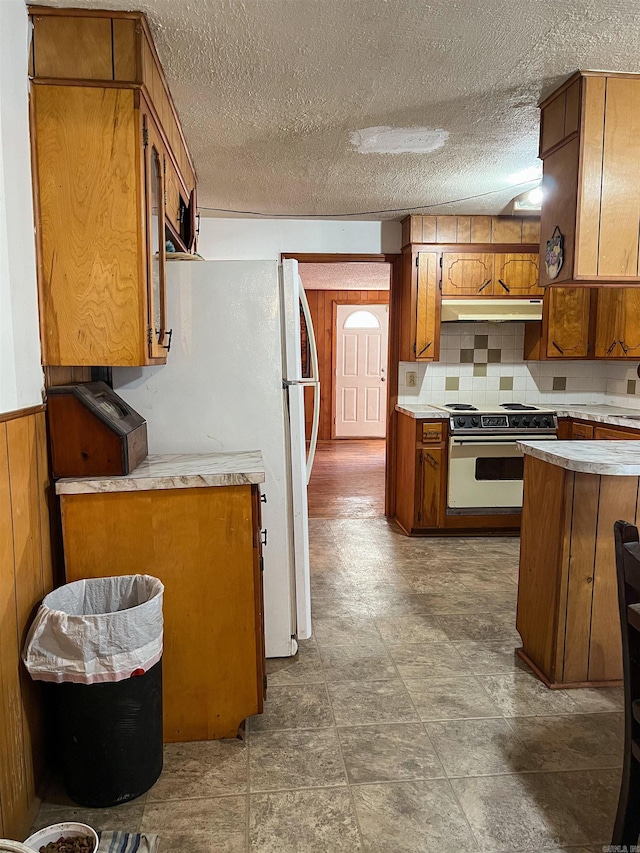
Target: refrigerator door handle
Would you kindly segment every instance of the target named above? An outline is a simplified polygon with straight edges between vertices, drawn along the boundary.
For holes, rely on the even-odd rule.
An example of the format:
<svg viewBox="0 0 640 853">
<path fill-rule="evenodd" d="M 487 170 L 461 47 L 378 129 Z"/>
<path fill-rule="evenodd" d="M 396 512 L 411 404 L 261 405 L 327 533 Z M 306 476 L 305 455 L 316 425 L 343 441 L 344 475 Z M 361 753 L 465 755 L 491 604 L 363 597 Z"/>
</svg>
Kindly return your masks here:
<svg viewBox="0 0 640 853">
<path fill-rule="evenodd" d="M 310 352 L 312 380 L 303 384 L 313 384 L 314 390 L 312 429 L 306 465 L 306 474 L 307 484 L 309 483 L 313 466 L 317 444 L 319 427 L 320 405 L 320 390 L 318 356 L 314 328 L 307 298 L 301 279 L 299 278 L 300 301 L 306 323 Z"/>
</svg>

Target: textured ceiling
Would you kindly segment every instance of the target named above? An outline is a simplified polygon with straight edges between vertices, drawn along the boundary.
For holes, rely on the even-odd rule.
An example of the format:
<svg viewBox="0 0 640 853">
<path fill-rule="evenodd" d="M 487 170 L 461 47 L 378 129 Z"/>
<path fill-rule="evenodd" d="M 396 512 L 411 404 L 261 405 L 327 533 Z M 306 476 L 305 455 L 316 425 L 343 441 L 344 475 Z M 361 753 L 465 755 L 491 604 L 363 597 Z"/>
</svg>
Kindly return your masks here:
<svg viewBox="0 0 640 853">
<path fill-rule="evenodd" d="M 390 286 L 390 264 L 382 263 L 300 263 L 298 268 L 305 290 L 319 289 L 326 290 L 388 290 Z"/>
<path fill-rule="evenodd" d="M 538 99 L 576 69 L 640 70 L 640 18 L 637 0 L 316 0 L 73 0 L 61 5 L 126 9 L 135 6 L 146 12 L 195 163 L 199 179 L 199 201 L 202 206 L 272 214 L 328 216 L 394 209 L 393 213 L 375 214 L 368 218 L 398 218 L 409 209 L 501 190 L 482 198 L 434 208 L 438 212 L 499 213 L 521 188 L 508 189 L 512 175 L 537 165 Z M 364 128 L 417 127 L 445 130 L 450 135 L 443 146 L 428 154 L 363 154 L 352 147 L 351 134 Z"/>
</svg>

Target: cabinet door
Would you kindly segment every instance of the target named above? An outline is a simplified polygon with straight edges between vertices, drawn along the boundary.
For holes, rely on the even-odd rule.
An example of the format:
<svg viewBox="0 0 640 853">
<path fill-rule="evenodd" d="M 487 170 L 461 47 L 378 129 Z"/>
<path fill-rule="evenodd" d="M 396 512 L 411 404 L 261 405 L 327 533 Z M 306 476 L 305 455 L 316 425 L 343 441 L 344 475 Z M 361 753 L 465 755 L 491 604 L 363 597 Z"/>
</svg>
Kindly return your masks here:
<svg viewBox="0 0 640 853">
<path fill-rule="evenodd" d="M 595 358 L 612 358 L 622 355 L 623 351 L 618 340 L 623 333 L 620 327 L 621 313 L 624 289 L 620 288 L 598 288 L 597 307 L 595 353 Z"/>
<path fill-rule="evenodd" d="M 442 296 L 474 296 L 480 293 L 491 296 L 494 272 L 494 255 L 490 253 L 442 253 Z"/>
<path fill-rule="evenodd" d="M 592 440 L 594 437 L 594 429 L 592 425 L 579 422 L 580 421 L 574 421 L 571 426 L 571 440 Z"/>
<path fill-rule="evenodd" d="M 165 340 L 167 331 L 165 299 L 166 294 L 164 184 L 164 149 L 158 133 L 152 120 L 149 115 L 144 115 L 145 135 L 145 170 L 147 263 L 148 333 L 149 358 L 166 358 L 167 349 Z"/>
<path fill-rule="evenodd" d="M 618 342 L 625 357 L 639 358 L 640 354 L 640 287 L 627 287 L 622 289 L 622 295 L 619 314 Z"/>
<path fill-rule="evenodd" d="M 416 360 L 432 361 L 439 358 L 439 332 L 440 328 L 439 307 L 439 299 L 437 281 L 437 253 L 418 253 L 417 289 L 416 312 L 416 337 L 414 349 Z"/>
<path fill-rule="evenodd" d="M 596 440 L 638 440 L 640 437 L 640 431 L 630 431 L 620 430 L 610 427 L 606 427 L 596 426 L 593 430 L 593 438 Z"/>
<path fill-rule="evenodd" d="M 591 295 L 589 288 L 572 287 L 568 288 L 551 287 L 546 295 L 548 301 L 545 307 L 547 311 L 547 358 L 585 358 L 589 352 L 589 328 Z"/>
<path fill-rule="evenodd" d="M 439 527 L 441 523 L 443 507 L 444 488 L 443 484 L 444 460 L 444 451 L 442 447 L 434 447 L 418 451 L 418 461 L 421 476 L 420 505 L 418 509 L 417 527 Z"/>
<path fill-rule="evenodd" d="M 496 254 L 495 259 L 493 291 L 493 295 L 512 296 L 535 296 L 542 298 L 544 291 L 539 286 L 539 258 L 537 254 L 525 253 L 508 253 L 506 254 Z"/>
</svg>

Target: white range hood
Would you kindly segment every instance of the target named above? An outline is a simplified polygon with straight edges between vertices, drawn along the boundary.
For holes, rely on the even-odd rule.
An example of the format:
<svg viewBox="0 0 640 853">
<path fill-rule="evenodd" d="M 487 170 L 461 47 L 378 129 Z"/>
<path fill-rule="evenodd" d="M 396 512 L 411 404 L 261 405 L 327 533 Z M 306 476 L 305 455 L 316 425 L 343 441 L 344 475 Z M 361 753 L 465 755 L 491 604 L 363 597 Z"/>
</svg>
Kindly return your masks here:
<svg viewBox="0 0 640 853">
<path fill-rule="evenodd" d="M 542 299 L 526 298 L 492 299 L 488 298 L 480 299 L 451 299 L 443 298 L 441 304 L 442 309 L 441 318 L 442 322 L 516 322 L 538 320 L 542 320 Z"/>
</svg>

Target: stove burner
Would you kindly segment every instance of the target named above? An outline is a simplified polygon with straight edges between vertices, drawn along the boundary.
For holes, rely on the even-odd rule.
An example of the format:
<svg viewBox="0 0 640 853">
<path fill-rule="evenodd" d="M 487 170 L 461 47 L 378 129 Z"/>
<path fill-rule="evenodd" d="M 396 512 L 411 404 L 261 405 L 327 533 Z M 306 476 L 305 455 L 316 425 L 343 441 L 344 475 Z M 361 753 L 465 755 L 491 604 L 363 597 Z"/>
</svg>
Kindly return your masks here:
<svg viewBox="0 0 640 853">
<path fill-rule="evenodd" d="M 537 411 L 537 407 L 533 406 L 529 406 L 524 404 L 518 403 L 509 403 L 505 404 L 500 404 L 501 408 L 512 411 Z"/>
<path fill-rule="evenodd" d="M 469 404 L 465 404 L 453 403 L 451 404 L 445 404 L 445 408 L 451 409 L 453 411 L 477 411 L 477 408 Z"/>
</svg>

